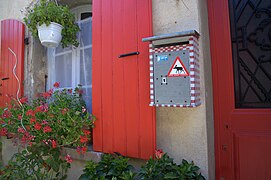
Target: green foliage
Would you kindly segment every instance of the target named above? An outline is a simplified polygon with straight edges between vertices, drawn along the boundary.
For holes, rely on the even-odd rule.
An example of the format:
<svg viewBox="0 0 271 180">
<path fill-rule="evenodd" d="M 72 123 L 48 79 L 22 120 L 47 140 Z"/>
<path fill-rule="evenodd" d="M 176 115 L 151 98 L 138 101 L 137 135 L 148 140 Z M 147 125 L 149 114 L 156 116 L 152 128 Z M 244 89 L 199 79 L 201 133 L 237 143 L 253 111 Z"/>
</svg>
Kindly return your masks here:
<svg viewBox="0 0 271 180">
<path fill-rule="evenodd" d="M 139 173 L 139 175 L 140 179 L 145 180 L 152 179 L 161 180 L 165 179 L 186 180 L 205 180 L 205 179 L 199 172 L 199 167 L 195 166 L 193 162 L 189 163 L 185 160 L 182 161 L 182 164 L 178 165 L 174 163 L 172 158 L 170 158 L 167 154 L 163 154 L 161 158 L 157 159 L 154 159 L 150 158 L 147 162 L 141 169 Z"/>
<path fill-rule="evenodd" d="M 102 157 L 101 161 L 98 163 L 96 163 L 92 161 L 87 162 L 87 163 L 84 170 L 84 174 L 80 176 L 79 180 L 84 180 L 91 179 L 95 180 L 106 179 L 117 179 L 130 180 L 134 179 L 135 175 L 136 174 L 132 172 L 133 167 L 132 166 L 128 164 L 129 159 L 121 156 L 115 156 L 108 154 L 104 154 Z"/>
<path fill-rule="evenodd" d="M 21 153 L 16 154 L 8 166 L 3 169 L 0 178 L 5 177 L 11 177 L 11 179 L 16 179 L 16 175 L 21 174 L 34 179 L 41 176 L 45 179 L 50 175 L 50 179 L 55 178 L 59 179 L 64 178 L 72 160 L 70 156 L 63 157 L 63 153 L 61 151 L 63 146 L 77 147 L 77 153 L 85 153 L 87 149 L 87 144 L 91 137 L 91 133 L 90 129 L 93 127 L 94 117 L 86 111 L 84 102 L 82 99 L 82 89 L 79 87 L 74 90 L 70 89 L 57 90 L 59 83 L 55 83 L 55 90 L 52 89 L 47 92 L 40 94 L 38 98 L 34 99 L 32 103 L 28 103 L 26 98 L 21 98 L 20 101 L 13 101 L 12 104 L 5 108 L 0 110 L 0 135 L 5 136 L 12 137 L 14 142 L 26 149 L 26 150 Z M 21 173 L 23 170 L 25 174 Z"/>
<path fill-rule="evenodd" d="M 59 155 L 57 156 L 49 156 L 49 152 L 46 153 L 45 151 L 40 151 L 40 155 L 39 153 L 30 153 L 25 150 L 21 153 L 19 153 L 15 154 L 9 162 L 8 166 L 2 167 L 1 169 L 1 173 L 0 177 L 4 179 L 20 179 L 35 180 L 40 179 L 38 180 L 61 179 L 67 179 L 67 174 L 66 176 L 67 171 L 70 166 L 70 164 L 61 159 Z M 53 150 L 56 154 L 60 153 L 57 150 Z M 44 155 L 48 155 L 47 157 Z"/>
<path fill-rule="evenodd" d="M 177 167 L 176 163 L 174 163 L 172 158 L 171 158 L 166 154 L 165 154 L 159 159 L 154 159 L 150 158 L 147 162 L 141 169 L 139 173 L 139 175 L 141 178 L 142 179 L 155 179 L 159 180 L 166 179 L 172 179 L 177 178 L 176 172 L 177 168 Z"/>
<path fill-rule="evenodd" d="M 190 180 L 205 180 L 205 178 L 200 174 L 202 173 L 198 173 L 200 169 L 198 166 L 194 165 L 194 164 L 193 160 L 190 164 L 188 161 L 184 160 L 182 160 L 182 164 L 178 166 L 177 170 L 177 174 L 179 178 L 179 179 Z"/>
<path fill-rule="evenodd" d="M 61 42 L 63 48 L 68 46 L 69 45 L 73 45 L 77 47 L 78 47 L 79 43 L 76 36 L 77 32 L 81 29 L 79 27 L 75 22 L 75 18 L 74 14 L 72 14 L 67 6 L 57 5 L 54 1 L 40 0 L 40 4 L 35 4 L 33 9 L 27 9 L 26 18 L 25 16 L 24 21 L 32 33 L 34 37 L 38 37 L 38 33 L 37 26 L 41 25 L 45 23 L 47 26 L 52 22 L 54 22 L 60 24 L 64 27 L 62 31 L 62 35 L 63 37 Z"/>
</svg>

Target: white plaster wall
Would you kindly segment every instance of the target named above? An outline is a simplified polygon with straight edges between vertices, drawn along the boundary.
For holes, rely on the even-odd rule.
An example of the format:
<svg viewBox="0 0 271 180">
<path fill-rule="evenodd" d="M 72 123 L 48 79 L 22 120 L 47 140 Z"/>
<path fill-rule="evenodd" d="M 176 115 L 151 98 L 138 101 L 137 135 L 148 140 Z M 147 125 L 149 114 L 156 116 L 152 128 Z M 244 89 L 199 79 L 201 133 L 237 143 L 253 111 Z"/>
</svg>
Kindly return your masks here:
<svg viewBox="0 0 271 180">
<path fill-rule="evenodd" d="M 22 21 L 24 15 L 23 11 L 26 10 L 23 8 L 27 7 L 27 5 L 33 0 L 1 0 L 0 3 L 0 20 L 12 18 L 10 19 L 16 19 Z"/>
<path fill-rule="evenodd" d="M 212 99 L 211 85 L 211 68 L 209 48 L 208 21 L 207 2 L 206 0 L 153 0 L 153 30 L 154 35 L 158 35 L 194 29 L 198 31 L 201 35 L 199 40 L 200 46 L 200 57 L 201 99 L 202 105 L 196 108 L 167 108 L 165 107 L 157 108 L 157 146 L 162 149 L 175 159 L 176 162 L 181 162 L 182 158 L 192 161 L 192 160 L 200 167 L 202 172 L 207 179 L 214 179 L 214 155 L 213 136 Z M 206 102 L 211 107 L 206 108 Z M 207 99 L 204 94 L 209 94 Z"/>
</svg>

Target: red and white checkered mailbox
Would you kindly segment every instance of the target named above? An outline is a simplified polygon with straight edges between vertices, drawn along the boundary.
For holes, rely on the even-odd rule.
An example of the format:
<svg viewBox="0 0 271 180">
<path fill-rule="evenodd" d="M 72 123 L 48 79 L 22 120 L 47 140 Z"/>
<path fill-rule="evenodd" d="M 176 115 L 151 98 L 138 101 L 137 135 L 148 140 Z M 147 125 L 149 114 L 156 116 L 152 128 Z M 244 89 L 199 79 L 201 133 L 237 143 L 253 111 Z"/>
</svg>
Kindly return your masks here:
<svg viewBox="0 0 271 180">
<path fill-rule="evenodd" d="M 145 38 L 142 40 L 151 42 L 149 50 L 150 54 L 150 106 L 165 107 L 195 107 L 200 105 L 200 82 L 199 59 L 199 46 L 198 42 L 199 34 L 196 30 L 189 30 L 191 31 L 180 32 L 164 35 Z"/>
</svg>

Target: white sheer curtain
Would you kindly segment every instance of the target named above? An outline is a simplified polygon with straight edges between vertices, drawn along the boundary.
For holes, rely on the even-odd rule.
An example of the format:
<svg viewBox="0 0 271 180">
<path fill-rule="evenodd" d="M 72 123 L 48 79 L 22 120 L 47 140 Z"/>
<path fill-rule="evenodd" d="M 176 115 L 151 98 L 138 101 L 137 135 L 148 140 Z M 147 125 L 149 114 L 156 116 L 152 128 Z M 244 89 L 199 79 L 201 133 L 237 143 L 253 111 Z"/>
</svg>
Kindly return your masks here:
<svg viewBox="0 0 271 180">
<path fill-rule="evenodd" d="M 78 24 L 81 30 L 78 34 L 78 37 L 80 44 L 78 48 L 72 47 L 64 48 L 64 49 L 60 46 L 56 48 L 48 48 L 48 55 L 47 53 L 48 59 L 48 89 L 52 88 L 55 82 L 60 82 L 60 88 L 74 88 L 78 86 L 78 84 L 82 85 L 83 91 L 83 96 L 85 101 L 87 105 L 87 109 L 92 113 L 92 20 L 93 19 L 89 18 L 78 22 Z"/>
</svg>

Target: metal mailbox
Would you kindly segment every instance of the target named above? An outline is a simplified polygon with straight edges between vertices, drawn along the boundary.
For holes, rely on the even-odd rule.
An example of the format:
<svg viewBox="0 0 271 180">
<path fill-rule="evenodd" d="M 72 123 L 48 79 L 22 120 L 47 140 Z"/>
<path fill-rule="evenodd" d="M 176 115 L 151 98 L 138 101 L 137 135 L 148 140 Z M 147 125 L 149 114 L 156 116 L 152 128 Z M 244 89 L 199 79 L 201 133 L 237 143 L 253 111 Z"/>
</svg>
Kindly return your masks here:
<svg viewBox="0 0 271 180">
<path fill-rule="evenodd" d="M 199 62 L 199 52 L 198 43 L 199 33 L 194 30 L 189 30 L 191 31 L 179 32 L 165 35 L 149 37 L 142 40 L 151 42 L 149 50 L 150 54 L 150 106 L 165 107 L 195 107 L 200 105 L 200 85 Z"/>
</svg>

